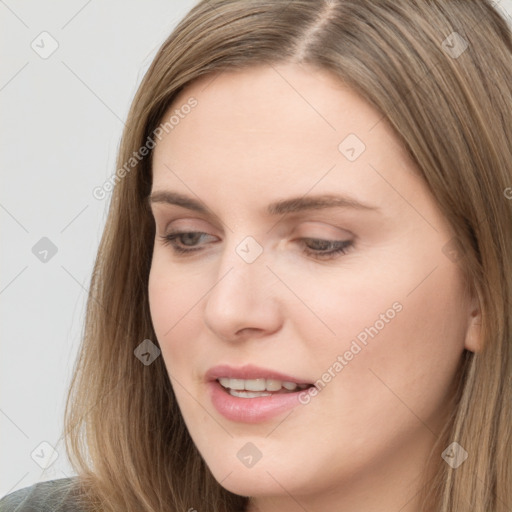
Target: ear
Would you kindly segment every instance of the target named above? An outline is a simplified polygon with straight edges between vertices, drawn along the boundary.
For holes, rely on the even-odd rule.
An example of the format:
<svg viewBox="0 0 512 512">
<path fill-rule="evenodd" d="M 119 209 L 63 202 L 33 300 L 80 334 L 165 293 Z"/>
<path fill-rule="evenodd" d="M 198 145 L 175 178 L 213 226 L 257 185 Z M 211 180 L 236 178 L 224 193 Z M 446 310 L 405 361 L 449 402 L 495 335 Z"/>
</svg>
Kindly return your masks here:
<svg viewBox="0 0 512 512">
<path fill-rule="evenodd" d="M 481 312 L 480 303 L 475 294 L 470 302 L 470 306 L 468 309 L 468 323 L 465 340 L 465 348 L 470 351 L 476 353 L 481 351 L 483 347 L 481 324 L 482 317 Z"/>
</svg>

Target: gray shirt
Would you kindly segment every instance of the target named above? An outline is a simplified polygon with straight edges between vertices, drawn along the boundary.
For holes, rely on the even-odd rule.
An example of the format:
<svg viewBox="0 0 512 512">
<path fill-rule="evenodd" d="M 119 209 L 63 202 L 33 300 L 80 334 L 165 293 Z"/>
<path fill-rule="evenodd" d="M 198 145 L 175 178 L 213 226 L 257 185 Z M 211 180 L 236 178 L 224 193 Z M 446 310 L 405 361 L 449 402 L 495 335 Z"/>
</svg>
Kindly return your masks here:
<svg viewBox="0 0 512 512">
<path fill-rule="evenodd" d="M 66 478 L 37 483 L 29 487 L 24 488 L 11 493 L 3 497 L 0 501 L 0 512 L 82 512 L 77 497 L 77 489 L 78 477 Z"/>
</svg>

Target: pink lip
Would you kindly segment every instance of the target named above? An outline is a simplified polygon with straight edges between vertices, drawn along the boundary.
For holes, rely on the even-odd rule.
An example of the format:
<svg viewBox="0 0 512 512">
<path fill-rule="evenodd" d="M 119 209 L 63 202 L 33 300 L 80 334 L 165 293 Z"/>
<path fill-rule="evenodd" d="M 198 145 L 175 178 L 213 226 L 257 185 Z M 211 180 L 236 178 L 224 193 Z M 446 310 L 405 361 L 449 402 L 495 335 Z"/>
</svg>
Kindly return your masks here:
<svg viewBox="0 0 512 512">
<path fill-rule="evenodd" d="M 220 384 L 216 379 L 220 377 L 247 379 L 265 378 L 298 383 L 299 384 L 308 384 L 308 381 L 274 371 L 256 367 L 251 365 L 235 368 L 225 365 L 212 367 L 206 374 L 208 392 L 213 405 L 218 412 L 230 421 L 248 423 L 256 423 L 268 420 L 282 413 L 291 408 L 301 405 L 299 398 L 300 393 L 306 392 L 306 390 L 299 390 L 287 393 L 276 393 L 269 396 L 254 398 L 244 398 L 232 396 Z"/>
</svg>

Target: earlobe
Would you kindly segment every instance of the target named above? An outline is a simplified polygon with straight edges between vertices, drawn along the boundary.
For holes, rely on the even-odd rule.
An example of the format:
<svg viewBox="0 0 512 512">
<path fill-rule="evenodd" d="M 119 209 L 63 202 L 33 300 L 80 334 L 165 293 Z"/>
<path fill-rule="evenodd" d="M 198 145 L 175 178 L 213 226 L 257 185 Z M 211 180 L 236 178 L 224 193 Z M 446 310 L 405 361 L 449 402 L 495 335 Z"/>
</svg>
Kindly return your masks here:
<svg viewBox="0 0 512 512">
<path fill-rule="evenodd" d="M 481 318 L 481 312 L 480 308 L 478 304 L 475 304 L 472 308 L 468 322 L 468 327 L 466 333 L 465 344 L 465 348 L 470 351 L 477 353 L 481 351 L 483 343 L 482 341 Z"/>
</svg>

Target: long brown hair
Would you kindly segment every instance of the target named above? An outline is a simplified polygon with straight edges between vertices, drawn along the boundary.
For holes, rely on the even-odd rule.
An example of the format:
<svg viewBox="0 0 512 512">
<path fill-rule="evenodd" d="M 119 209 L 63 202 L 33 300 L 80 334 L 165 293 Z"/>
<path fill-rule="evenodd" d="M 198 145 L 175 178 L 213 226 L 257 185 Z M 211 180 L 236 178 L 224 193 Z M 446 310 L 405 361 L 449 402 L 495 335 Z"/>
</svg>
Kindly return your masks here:
<svg viewBox="0 0 512 512">
<path fill-rule="evenodd" d="M 145 366 L 133 352 L 147 338 L 157 345 L 148 304 L 148 278 L 152 256 L 154 225 L 145 200 L 151 188 L 151 156 L 141 158 L 126 167 L 126 163 L 151 139 L 178 92 L 201 75 L 260 64 L 300 62 L 330 71 L 379 111 L 397 134 L 457 235 L 461 264 L 481 304 L 483 348 L 476 353 L 465 351 L 461 363 L 452 413 L 432 452 L 433 479 L 423 487 L 425 510 L 444 512 L 510 512 L 512 508 L 512 388 L 511 384 L 512 252 L 512 35 L 503 16 L 486 0 L 203 0 L 187 15 L 161 47 L 134 97 L 119 151 L 118 172 L 91 281 L 83 339 L 67 401 L 64 434 L 69 457 L 79 476 L 88 508 L 112 512 L 143 512 L 197 510 L 240 512 L 246 508 L 247 498 L 229 493 L 215 481 L 193 443 L 182 419 L 162 357 Z M 464 464 L 453 470 L 440 456 L 451 442 L 457 442 L 470 454 Z"/>
</svg>

